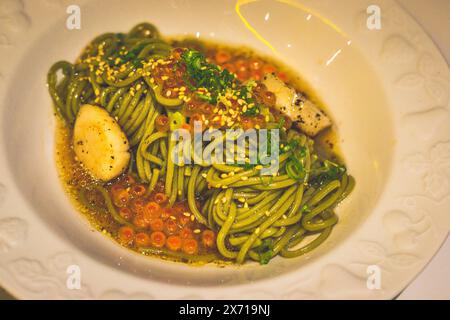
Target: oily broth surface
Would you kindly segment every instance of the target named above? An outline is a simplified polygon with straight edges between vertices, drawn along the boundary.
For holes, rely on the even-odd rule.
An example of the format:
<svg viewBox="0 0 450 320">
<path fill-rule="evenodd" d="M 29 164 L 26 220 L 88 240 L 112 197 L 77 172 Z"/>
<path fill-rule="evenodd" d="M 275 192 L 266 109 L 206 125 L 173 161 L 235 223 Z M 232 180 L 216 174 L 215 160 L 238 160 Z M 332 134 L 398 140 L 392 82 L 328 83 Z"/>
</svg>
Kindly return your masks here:
<svg viewBox="0 0 450 320">
<path fill-rule="evenodd" d="M 86 206 L 81 200 L 79 196 L 79 190 L 85 188 L 91 188 L 99 182 L 92 178 L 77 160 L 72 145 L 72 129 L 67 126 L 64 121 L 57 117 L 56 134 L 56 160 L 58 173 L 64 188 L 76 209 L 78 211 L 87 218 L 93 228 L 99 231 L 118 242 L 118 230 L 120 226 L 106 211 L 100 211 L 94 210 Z M 288 83 L 293 86 L 299 91 L 306 93 L 309 99 L 315 103 L 323 110 L 328 111 L 323 105 L 320 100 L 309 87 L 305 81 L 286 66 L 279 62 L 269 57 L 261 55 L 250 49 L 245 47 L 235 47 L 213 42 L 201 42 L 195 39 L 189 38 L 172 38 L 170 41 L 174 47 L 178 46 L 182 46 L 196 49 L 204 53 L 207 57 L 212 55 L 216 50 L 224 50 L 230 53 L 234 57 L 240 57 L 244 59 L 252 59 L 256 58 L 275 66 L 277 70 L 284 72 Z M 339 141 L 335 125 L 319 134 L 315 139 L 315 148 L 319 154 L 329 159 L 341 162 L 341 155 L 338 145 Z M 120 244 L 130 249 L 138 252 L 138 248 L 132 245 L 126 245 Z M 231 263 L 226 261 L 218 260 L 215 262 L 221 266 Z M 157 256 L 160 258 L 176 261 L 177 260 L 164 256 Z M 200 263 L 189 263 L 192 264 L 202 264 Z"/>
</svg>

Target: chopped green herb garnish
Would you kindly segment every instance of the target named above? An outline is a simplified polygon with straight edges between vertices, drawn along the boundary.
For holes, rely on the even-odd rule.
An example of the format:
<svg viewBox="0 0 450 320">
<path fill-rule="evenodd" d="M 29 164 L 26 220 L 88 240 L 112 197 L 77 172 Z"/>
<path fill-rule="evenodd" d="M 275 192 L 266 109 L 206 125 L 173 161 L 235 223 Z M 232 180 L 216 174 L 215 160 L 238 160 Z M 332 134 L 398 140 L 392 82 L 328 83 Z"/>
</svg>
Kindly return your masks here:
<svg viewBox="0 0 450 320">
<path fill-rule="evenodd" d="M 237 164 L 232 164 L 230 165 L 235 166 L 245 169 L 243 170 L 248 170 L 253 169 L 256 165 L 257 164 L 252 164 L 246 163 L 242 164 L 236 163 Z"/>
<path fill-rule="evenodd" d="M 291 150 L 295 150 L 299 145 L 299 141 L 295 139 L 292 139 L 294 140 L 290 140 L 281 150 L 283 154 L 284 153 L 291 151 Z"/>
<path fill-rule="evenodd" d="M 333 180 L 340 179 L 346 171 L 346 167 L 338 164 L 329 160 L 324 160 L 318 168 L 314 169 L 316 171 L 316 175 L 311 181 L 311 185 L 316 186 L 320 186 L 328 182 Z"/>
<path fill-rule="evenodd" d="M 139 59 L 133 59 L 135 60 L 131 60 L 133 61 L 131 62 L 135 68 L 140 68 L 144 65 L 142 65 L 142 61 Z"/>
<path fill-rule="evenodd" d="M 277 129 L 282 129 L 285 123 L 285 118 L 283 117 L 281 117 L 277 127 L 279 128 Z"/>
<path fill-rule="evenodd" d="M 311 211 L 308 206 L 309 205 L 304 204 L 301 210 L 303 213 L 309 213 Z"/>
<path fill-rule="evenodd" d="M 249 117 L 253 117 L 259 114 L 260 112 L 259 106 L 256 105 L 252 107 L 247 109 L 246 111 L 242 113 L 245 116 Z"/>
<path fill-rule="evenodd" d="M 307 174 L 307 171 L 305 167 L 305 159 L 307 155 L 307 146 L 300 146 L 300 142 L 294 138 L 282 149 L 282 153 L 291 152 L 287 161 L 286 166 L 286 172 L 288 176 L 292 179 L 299 180 L 304 180 Z"/>
<path fill-rule="evenodd" d="M 205 57 L 199 52 L 195 50 L 188 50 L 182 54 L 182 59 L 186 65 L 187 69 L 187 74 L 189 75 L 189 79 L 185 79 L 187 84 L 195 88 L 206 88 L 211 95 L 210 97 L 202 96 L 199 97 L 211 103 L 215 104 L 219 95 L 223 93 L 234 84 L 236 85 L 238 82 L 234 75 L 225 69 L 223 70 L 216 65 L 207 62 Z"/>
<path fill-rule="evenodd" d="M 259 254 L 260 260 L 260 264 L 263 265 L 268 263 L 272 259 L 274 255 L 273 248 L 273 240 L 271 239 L 265 239 L 262 243 L 255 251 Z"/>
<path fill-rule="evenodd" d="M 200 99 L 209 103 L 213 103 L 213 97 L 202 94 L 197 93 L 197 97 Z"/>
<path fill-rule="evenodd" d="M 121 58 L 121 62 L 119 63 L 124 63 L 130 61 L 132 61 L 132 64 L 136 59 L 137 61 L 137 57 L 142 50 L 146 45 L 145 43 L 141 43 L 128 52 L 128 53 Z"/>
</svg>

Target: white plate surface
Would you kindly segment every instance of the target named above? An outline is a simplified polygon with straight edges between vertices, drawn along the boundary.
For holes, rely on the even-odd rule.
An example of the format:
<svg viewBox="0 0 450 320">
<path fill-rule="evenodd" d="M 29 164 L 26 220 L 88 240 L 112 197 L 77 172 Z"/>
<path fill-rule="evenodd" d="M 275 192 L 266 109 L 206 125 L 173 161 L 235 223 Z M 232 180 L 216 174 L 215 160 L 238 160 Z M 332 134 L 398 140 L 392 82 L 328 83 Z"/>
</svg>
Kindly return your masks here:
<svg viewBox="0 0 450 320">
<path fill-rule="evenodd" d="M 381 30 L 368 30 L 367 24 L 369 0 L 346 0 L 344 6 L 332 1 L 192 1 L 186 0 L 150 1 L 81 1 L 81 30 L 67 30 L 66 25 L 66 9 L 71 1 L 55 0 L 37 1 L 3 0 L 0 6 L 0 283 L 18 298 L 278 298 L 287 299 L 310 298 L 330 298 L 387 299 L 396 296 L 420 271 L 434 255 L 450 230 L 450 113 L 449 105 L 450 73 L 445 62 L 431 41 L 418 26 L 393 0 L 377 1 L 383 17 Z M 73 61 L 86 43 L 98 34 L 109 31 L 123 32 L 142 21 L 154 22 L 165 35 L 186 34 L 248 45 L 283 60 L 300 74 L 327 105 L 339 129 L 343 150 L 350 172 L 357 180 L 356 192 L 339 207 L 340 222 L 325 245 L 305 257 L 289 260 L 278 258 L 266 266 L 250 264 L 239 267 L 218 268 L 214 266 L 197 268 L 147 258 L 128 251 L 91 229 L 86 221 L 71 206 L 57 177 L 54 162 L 54 122 L 51 105 L 45 86 L 46 73 L 51 64 L 60 59 Z M 80 290 L 67 289 L 67 268 L 72 265 L 80 266 L 82 285 Z M 370 290 L 367 285 L 368 272 L 374 266 L 381 271 L 381 289 Z"/>
</svg>

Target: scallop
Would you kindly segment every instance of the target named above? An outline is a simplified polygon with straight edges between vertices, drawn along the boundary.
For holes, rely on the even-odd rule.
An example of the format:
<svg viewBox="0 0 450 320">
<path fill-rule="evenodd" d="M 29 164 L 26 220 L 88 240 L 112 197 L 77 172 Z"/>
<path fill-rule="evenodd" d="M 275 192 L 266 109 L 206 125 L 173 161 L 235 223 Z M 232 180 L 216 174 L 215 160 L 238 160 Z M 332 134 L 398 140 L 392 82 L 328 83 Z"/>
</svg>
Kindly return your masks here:
<svg viewBox="0 0 450 320">
<path fill-rule="evenodd" d="M 104 181 L 108 181 L 120 175 L 127 167 L 130 160 L 129 143 L 127 138 L 117 122 L 109 114 L 106 110 L 100 107 L 86 104 L 81 106 L 76 119 L 73 132 L 73 146 L 77 158 L 90 173 L 95 178 Z"/>
</svg>

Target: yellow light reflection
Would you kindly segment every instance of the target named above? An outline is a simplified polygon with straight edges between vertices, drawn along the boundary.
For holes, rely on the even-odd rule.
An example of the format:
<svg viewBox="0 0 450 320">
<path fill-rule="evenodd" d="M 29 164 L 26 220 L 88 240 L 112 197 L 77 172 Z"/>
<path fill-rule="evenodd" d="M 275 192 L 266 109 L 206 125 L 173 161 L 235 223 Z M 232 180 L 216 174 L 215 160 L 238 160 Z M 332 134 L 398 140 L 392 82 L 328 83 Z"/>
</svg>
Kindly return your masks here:
<svg viewBox="0 0 450 320">
<path fill-rule="evenodd" d="M 274 52 L 276 52 L 275 48 L 261 35 L 255 30 L 245 18 L 242 14 L 240 10 L 240 7 L 246 4 L 247 4 L 258 1 L 259 0 L 238 0 L 235 6 L 235 10 L 237 14 L 247 28 L 262 42 L 267 46 Z"/>
<path fill-rule="evenodd" d="M 318 13 L 307 7 L 293 0 L 274 0 L 276 1 L 293 7 L 301 10 L 308 13 L 307 20 L 310 20 L 312 16 L 316 17 L 325 24 L 340 34 L 344 37 L 348 38 L 347 34 L 336 25 L 332 22 Z M 241 7 L 244 5 L 256 2 L 261 0 L 237 0 L 235 7 L 235 11 L 244 24 L 257 38 L 274 52 L 276 52 L 276 50 L 271 43 L 260 34 L 247 20 L 241 13 Z"/>
</svg>

